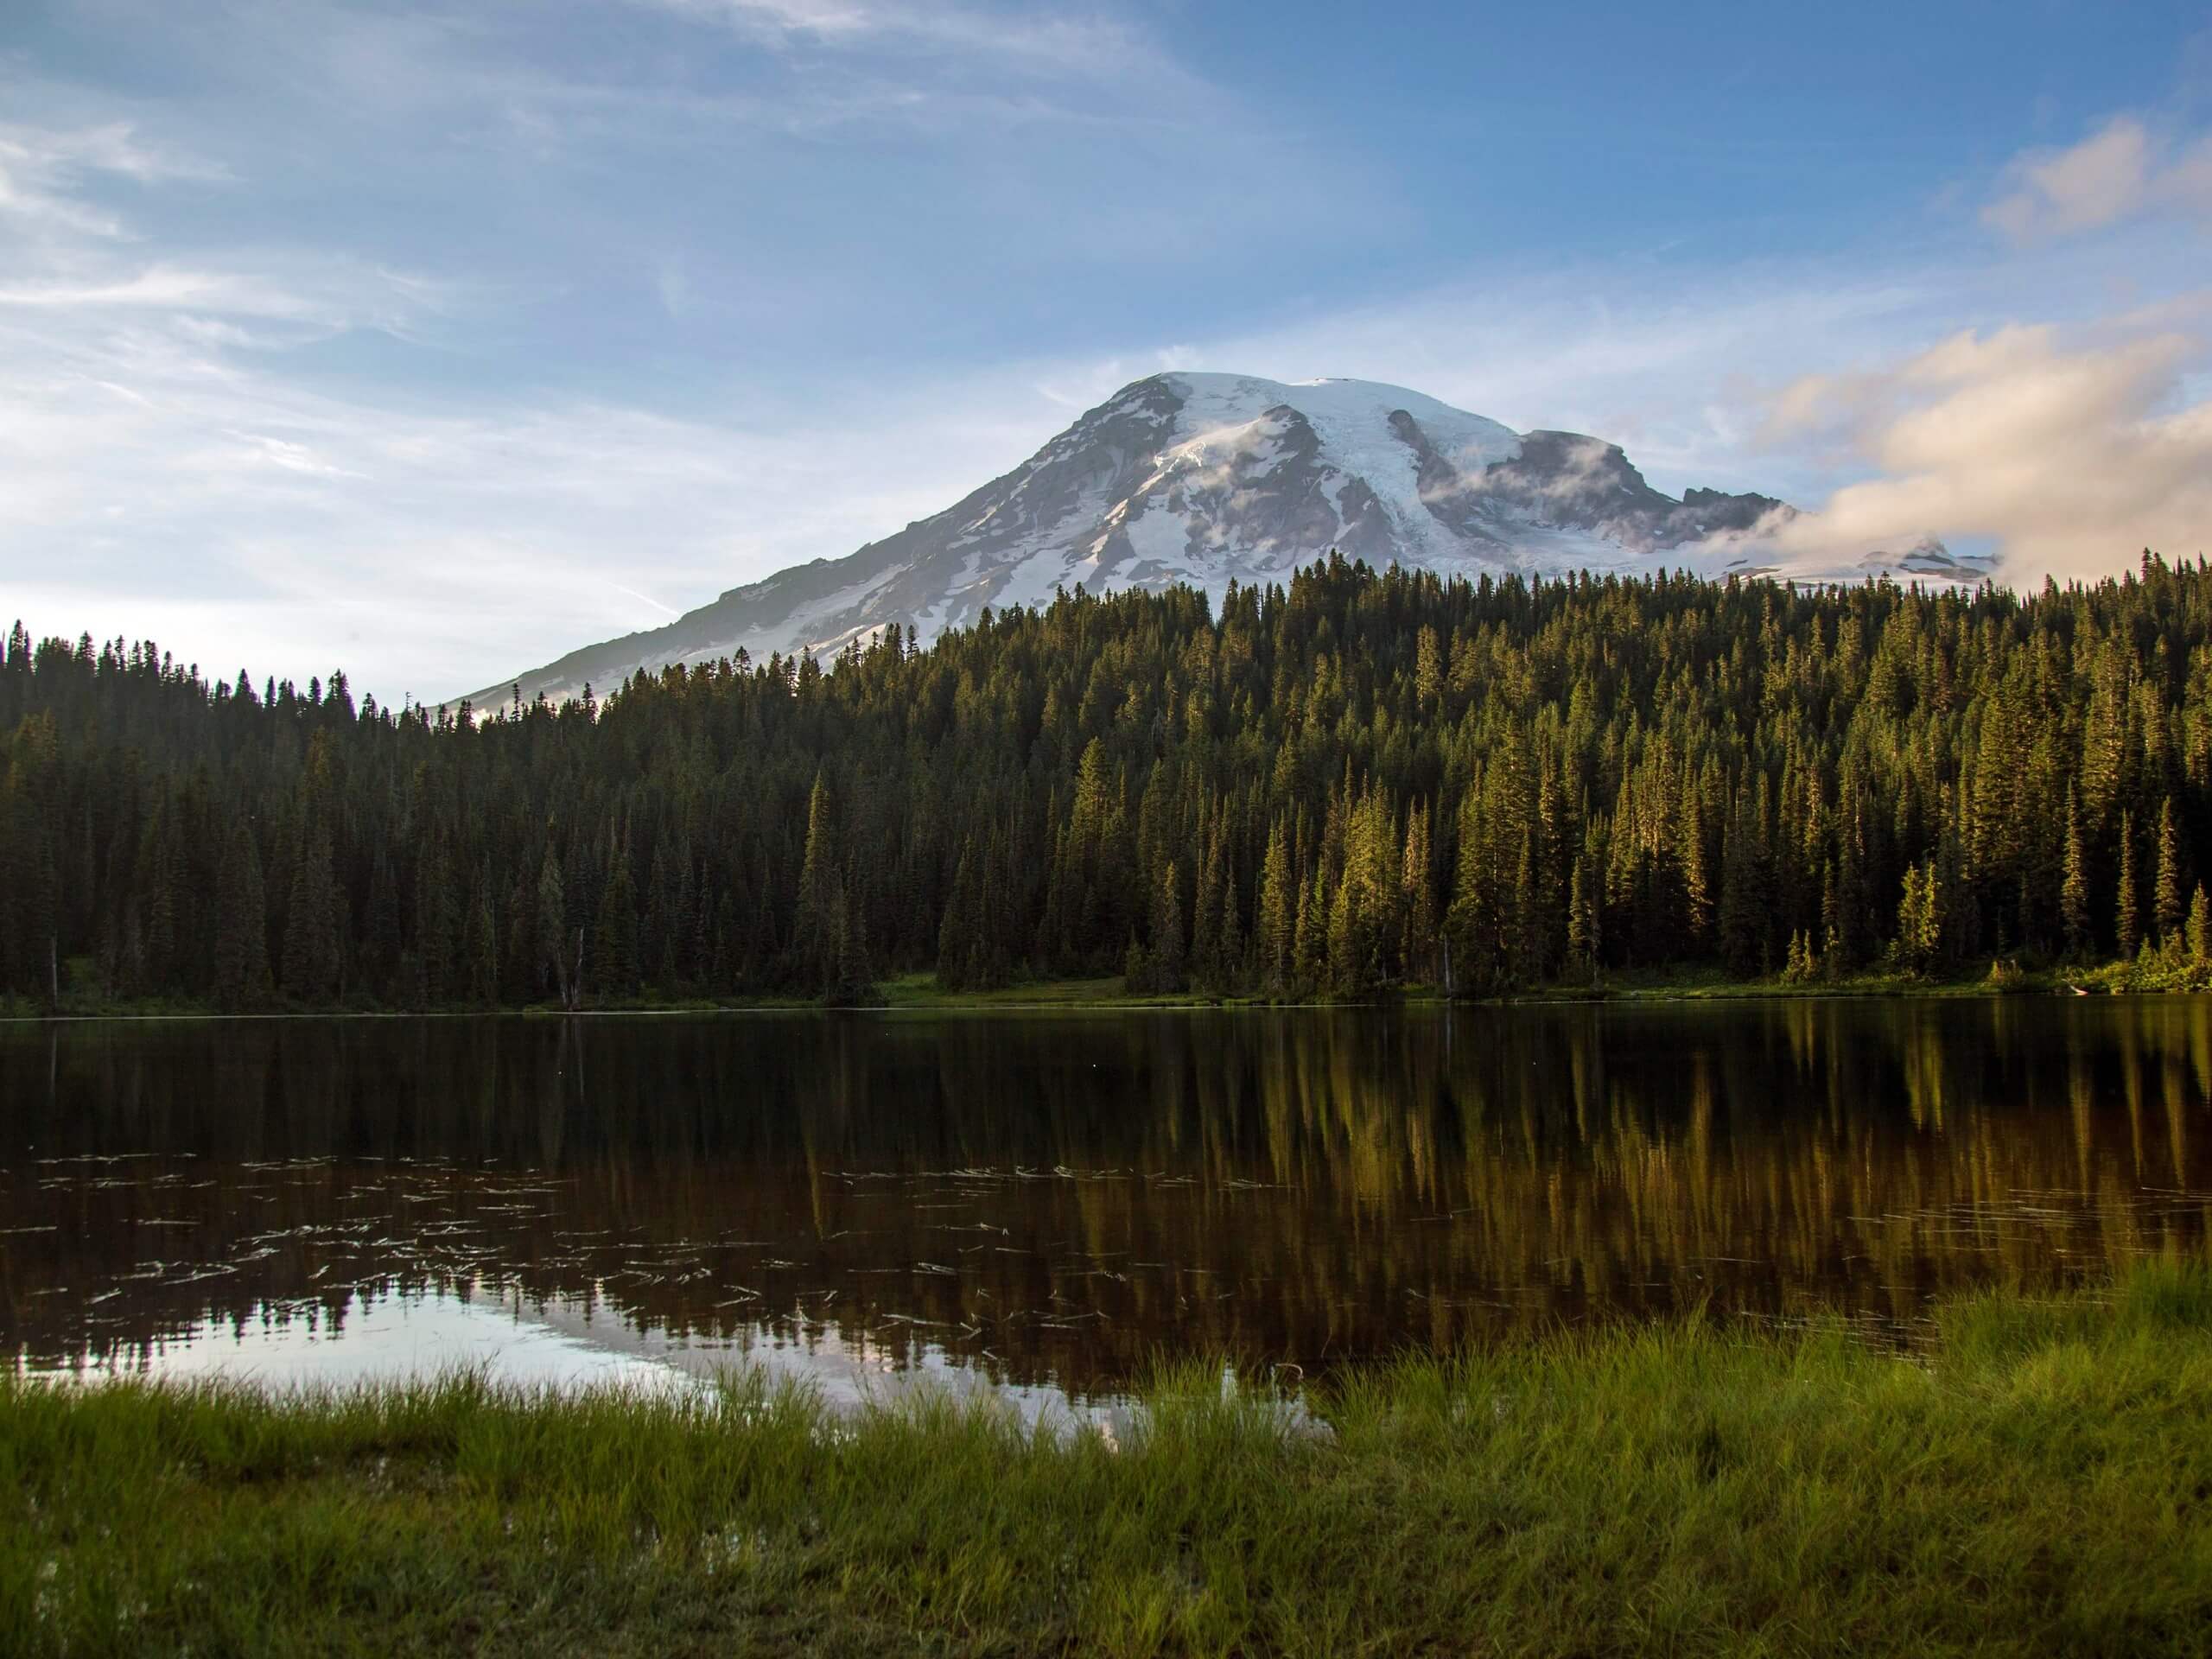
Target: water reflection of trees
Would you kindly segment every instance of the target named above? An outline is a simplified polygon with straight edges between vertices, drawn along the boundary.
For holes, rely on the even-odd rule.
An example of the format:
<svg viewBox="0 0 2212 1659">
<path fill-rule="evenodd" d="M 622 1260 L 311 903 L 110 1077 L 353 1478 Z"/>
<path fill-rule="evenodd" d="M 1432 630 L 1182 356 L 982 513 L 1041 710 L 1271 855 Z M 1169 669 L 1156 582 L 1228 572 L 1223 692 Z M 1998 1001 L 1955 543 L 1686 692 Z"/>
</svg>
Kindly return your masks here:
<svg viewBox="0 0 2212 1659">
<path fill-rule="evenodd" d="M 1017 1376 L 1110 1382 L 1164 1344 L 1316 1359 L 1463 1337 L 1532 1319 L 1714 1306 L 1773 1313 L 1816 1302 L 1908 1319 L 1936 1288 L 1990 1275 L 2037 1281 L 2201 1236 L 2212 1173 L 2191 1122 L 2212 1093 L 2212 1002 L 2019 1000 L 1087 1018 L 476 1020 L 21 1028 L 0 1039 L 10 1145 L 0 1175 L 11 1225 L 54 1230 L 0 1233 L 0 1307 L 9 1342 L 42 1352 L 147 1341 L 208 1310 L 253 1319 L 269 1300 L 342 1311 L 347 1286 L 488 1277 L 539 1295 L 599 1298 L 642 1325 L 676 1333 L 829 1328 L 985 1352 Z"/>
</svg>

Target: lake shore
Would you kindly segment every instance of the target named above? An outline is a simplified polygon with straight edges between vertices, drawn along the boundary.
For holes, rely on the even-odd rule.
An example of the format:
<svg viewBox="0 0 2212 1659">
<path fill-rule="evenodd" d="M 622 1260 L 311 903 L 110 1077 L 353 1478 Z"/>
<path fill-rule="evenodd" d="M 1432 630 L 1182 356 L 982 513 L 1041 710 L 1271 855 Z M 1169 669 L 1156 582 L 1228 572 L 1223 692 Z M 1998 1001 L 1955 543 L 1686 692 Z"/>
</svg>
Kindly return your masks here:
<svg viewBox="0 0 2212 1659">
<path fill-rule="evenodd" d="M 1673 1002 L 1721 1000 L 2196 994 L 2207 989 L 2206 976 L 2184 962 L 2148 962 L 2031 969 L 1984 963 L 1949 976 L 1881 971 L 1795 981 L 1782 976 L 1733 977 L 1719 969 L 1611 973 L 1594 983 L 1557 982 L 1482 997 L 1452 997 L 1431 984 L 1395 987 L 1371 997 L 1205 992 L 1131 992 L 1121 976 L 1020 982 L 988 989 L 945 990 L 929 972 L 902 975 L 879 982 L 874 996 L 853 1006 L 854 1012 L 1428 1007 L 1567 1002 Z M 575 1011 L 550 1003 L 408 1008 L 357 999 L 323 1007 L 267 1007 L 238 1012 L 177 999 L 115 999 L 65 994 L 58 1011 L 22 998 L 0 998 L 0 1020 L 512 1014 L 545 1018 L 570 1013 L 671 1014 L 807 1010 L 824 1007 L 818 1000 L 793 996 L 589 998 Z"/>
<path fill-rule="evenodd" d="M 1211 1368 L 1185 1367 L 1146 1390 L 1148 1424 L 1117 1449 L 1091 1435 L 1027 1435 L 999 1412 L 925 1406 L 832 1422 L 802 1396 L 733 1385 L 718 1395 L 511 1396 L 465 1378 L 316 1399 L 122 1383 L 90 1389 L 0 1382 L 0 1617 L 26 1653 L 241 1651 L 1171 1653 L 1782 1651 L 1873 1653 L 2204 1650 L 2212 1629 L 2212 1282 L 2201 1262 L 2139 1265 L 2113 1286 L 2044 1298 L 1995 1291 L 1937 1306 L 1924 1339 L 1902 1353 L 1841 1324 L 1623 1326 L 1362 1370 L 1307 1392 L 1331 1436 L 1290 1433 L 1269 1396 L 1224 1395 Z"/>
</svg>

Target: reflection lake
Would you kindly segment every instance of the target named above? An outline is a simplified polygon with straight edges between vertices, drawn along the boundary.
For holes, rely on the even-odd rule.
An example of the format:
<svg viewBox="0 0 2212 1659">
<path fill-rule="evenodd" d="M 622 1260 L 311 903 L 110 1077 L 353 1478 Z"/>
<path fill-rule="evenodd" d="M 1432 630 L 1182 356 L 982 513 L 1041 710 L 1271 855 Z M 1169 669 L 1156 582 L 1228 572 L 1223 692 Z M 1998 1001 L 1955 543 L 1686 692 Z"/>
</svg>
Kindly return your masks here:
<svg viewBox="0 0 2212 1659">
<path fill-rule="evenodd" d="M 1984 1281 L 2056 1284 L 2171 1245 L 2201 1248 L 2212 1202 L 2212 999 L 1809 1000 L 1353 1010 L 117 1021 L 0 1026 L 0 1336 L 18 1370 L 342 1382 L 474 1363 L 511 1381 L 677 1379 L 750 1363 L 849 1399 L 918 1375 L 1089 1408 L 1111 1398 L 1157 1358 L 1201 1355 L 1302 1370 L 1546 1325 L 1706 1309 L 1718 1319 L 1787 1319 L 1828 1307 L 1909 1336 L 1933 1294 Z"/>
</svg>

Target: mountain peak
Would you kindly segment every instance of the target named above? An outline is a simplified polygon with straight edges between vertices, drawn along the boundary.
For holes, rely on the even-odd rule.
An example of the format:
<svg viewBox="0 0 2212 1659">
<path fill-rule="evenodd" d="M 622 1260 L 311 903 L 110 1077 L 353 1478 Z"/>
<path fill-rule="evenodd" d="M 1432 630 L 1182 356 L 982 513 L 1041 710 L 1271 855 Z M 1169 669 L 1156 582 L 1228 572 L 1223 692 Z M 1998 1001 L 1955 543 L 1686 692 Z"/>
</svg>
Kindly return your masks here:
<svg viewBox="0 0 2212 1659">
<path fill-rule="evenodd" d="M 1771 497 L 1696 489 L 1678 500 L 1652 487 L 1618 446 L 1587 435 L 1540 429 L 1524 433 L 1406 387 L 1345 378 L 1286 382 L 1238 373 L 1172 370 L 1135 380 L 1084 414 L 1016 467 L 941 512 L 840 558 L 816 560 L 738 588 L 668 626 L 581 650 L 508 683 L 557 698 L 647 669 L 746 652 L 827 655 L 890 628 L 912 628 L 924 642 L 994 607 L 1047 605 L 1057 590 L 1198 586 L 1217 601 L 1229 586 L 1275 583 L 1332 548 L 1380 568 L 1393 563 L 1450 575 L 1647 570 L 1662 563 L 1719 570 L 1747 568 L 1746 532 L 1789 508 Z M 1915 565 L 1939 579 L 1949 574 L 1923 553 Z M 478 696 L 505 700 L 505 683 Z"/>
</svg>

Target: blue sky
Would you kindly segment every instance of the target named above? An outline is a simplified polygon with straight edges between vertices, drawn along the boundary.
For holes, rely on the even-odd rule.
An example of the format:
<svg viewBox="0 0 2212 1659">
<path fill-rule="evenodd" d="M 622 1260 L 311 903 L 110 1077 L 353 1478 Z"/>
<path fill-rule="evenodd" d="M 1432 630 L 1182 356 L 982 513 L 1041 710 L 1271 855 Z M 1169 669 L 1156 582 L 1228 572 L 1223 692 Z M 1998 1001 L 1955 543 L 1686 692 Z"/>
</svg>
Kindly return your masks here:
<svg viewBox="0 0 2212 1659">
<path fill-rule="evenodd" d="M 15 0 L 0 20 L 0 603 L 41 632 L 148 634 L 216 671 L 350 672 L 383 696 L 437 696 L 670 614 L 790 562 L 836 555 L 951 501 L 1132 377 L 1173 366 L 1391 379 L 1512 423 L 1585 429 L 1623 443 L 1661 486 L 1759 487 L 1815 509 L 1801 534 L 1846 542 L 1930 533 L 2000 550 L 2020 579 L 2117 568 L 2146 540 L 2188 556 L 2212 539 L 2212 418 L 2203 401 L 2212 190 L 2212 19 L 2183 5 L 1394 7 L 1143 3 L 1048 10 L 893 0 L 574 0 L 449 5 Z"/>
</svg>

